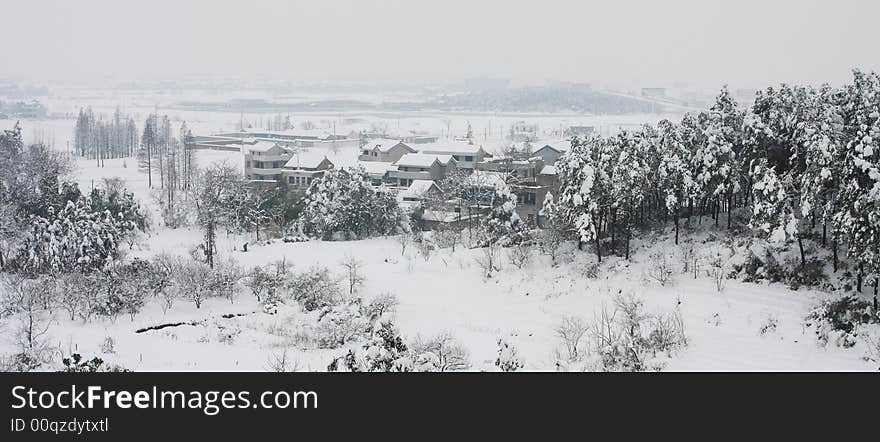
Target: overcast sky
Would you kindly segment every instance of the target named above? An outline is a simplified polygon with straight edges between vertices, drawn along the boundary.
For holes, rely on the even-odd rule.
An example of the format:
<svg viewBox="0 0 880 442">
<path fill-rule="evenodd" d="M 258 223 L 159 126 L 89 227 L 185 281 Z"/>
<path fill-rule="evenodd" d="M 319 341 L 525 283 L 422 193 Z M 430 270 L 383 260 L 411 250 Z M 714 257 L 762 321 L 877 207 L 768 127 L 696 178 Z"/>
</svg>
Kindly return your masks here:
<svg viewBox="0 0 880 442">
<path fill-rule="evenodd" d="M 609 84 L 656 84 L 683 81 L 709 86 L 726 83 L 743 88 L 781 82 L 841 82 L 854 67 L 880 71 L 880 26 L 880 2 L 868 0 L 607 0 L 540 0 L 519 2 L 512 0 L 239 0 L 187 1 L 155 0 L 2 0 L 0 44 L 4 48 L 0 77 L 46 79 L 104 76 L 134 79 L 156 76 L 173 77 L 180 74 L 255 75 L 302 80 L 455 80 L 482 75 L 532 82 L 551 79 Z"/>
</svg>

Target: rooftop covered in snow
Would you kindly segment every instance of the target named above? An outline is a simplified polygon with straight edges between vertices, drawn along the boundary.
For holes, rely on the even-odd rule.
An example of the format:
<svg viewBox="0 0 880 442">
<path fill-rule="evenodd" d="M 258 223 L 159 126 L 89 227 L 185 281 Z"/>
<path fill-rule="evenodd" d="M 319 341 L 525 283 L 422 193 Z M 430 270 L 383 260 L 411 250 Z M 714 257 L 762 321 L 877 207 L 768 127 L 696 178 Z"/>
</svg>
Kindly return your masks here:
<svg viewBox="0 0 880 442">
<path fill-rule="evenodd" d="M 399 167 L 401 166 L 408 167 L 421 167 L 425 168 L 430 167 L 436 162 L 438 162 L 442 165 L 446 165 L 455 160 L 453 159 L 451 155 L 416 153 L 412 153 L 410 154 L 405 154 L 394 164 Z"/>
</svg>

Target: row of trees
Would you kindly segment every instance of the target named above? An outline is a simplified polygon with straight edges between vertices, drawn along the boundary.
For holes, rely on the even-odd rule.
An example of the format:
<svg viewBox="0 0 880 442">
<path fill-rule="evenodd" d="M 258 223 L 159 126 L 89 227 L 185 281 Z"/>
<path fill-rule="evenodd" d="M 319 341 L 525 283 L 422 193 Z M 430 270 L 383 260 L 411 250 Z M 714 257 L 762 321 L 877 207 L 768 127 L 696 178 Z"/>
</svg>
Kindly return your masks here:
<svg viewBox="0 0 880 442">
<path fill-rule="evenodd" d="M 104 159 L 130 157 L 135 154 L 139 146 L 138 129 L 134 120 L 131 116 L 126 115 L 117 107 L 112 117 L 105 120 L 103 116 L 96 116 L 91 108 L 80 109 L 76 123 L 74 137 L 74 148 L 79 155 L 86 158 L 96 160 L 102 167 Z"/>
<path fill-rule="evenodd" d="M 657 221 L 673 221 L 678 242 L 680 218 L 711 216 L 717 226 L 723 212 L 727 212 L 727 225 L 731 228 L 733 211 L 742 207 L 750 214 L 749 225 L 776 243 L 798 243 L 802 268 L 806 263 L 804 240 L 816 234 L 820 226 L 823 246 L 830 239 L 837 270 L 837 248 L 844 243 L 850 256 L 857 260 L 861 273 L 880 274 L 880 207 L 876 203 L 880 185 L 880 77 L 855 70 L 852 82 L 839 88 L 782 85 L 759 92 L 750 108 L 742 110 L 724 87 L 710 110 L 686 115 L 679 124 L 666 120 L 637 132 L 624 132 L 608 138 L 575 139 L 569 152 L 556 163 L 561 187 L 555 203 L 545 212 L 555 224 L 572 229 L 582 243 L 595 241 L 599 260 L 609 236 L 612 251 L 621 237 L 628 258 L 631 229 Z"/>
<path fill-rule="evenodd" d="M 171 123 L 167 115 L 161 117 L 156 114 L 151 114 L 145 121 L 138 155 L 140 166 L 148 172 L 148 187 L 153 188 L 154 174 L 158 174 L 158 187 L 166 191 L 166 198 L 169 204 L 173 205 L 176 191 L 186 191 L 192 186 L 197 168 L 195 160 L 195 154 L 191 148 L 192 134 L 184 121 L 176 137 Z"/>
</svg>

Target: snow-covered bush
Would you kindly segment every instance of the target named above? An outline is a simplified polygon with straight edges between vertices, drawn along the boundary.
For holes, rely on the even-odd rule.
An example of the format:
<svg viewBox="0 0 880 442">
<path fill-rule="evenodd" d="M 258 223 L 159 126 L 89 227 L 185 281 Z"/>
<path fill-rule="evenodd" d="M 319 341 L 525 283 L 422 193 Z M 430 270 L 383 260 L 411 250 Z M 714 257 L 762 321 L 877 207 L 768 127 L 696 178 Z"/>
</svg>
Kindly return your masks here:
<svg viewBox="0 0 880 442">
<path fill-rule="evenodd" d="M 112 354 L 116 353 L 116 349 L 115 340 L 111 336 L 107 336 L 102 342 L 100 346 L 100 351 L 105 354 Z"/>
<path fill-rule="evenodd" d="M 786 263 L 789 269 L 788 274 L 788 285 L 791 290 L 798 290 L 801 286 L 812 287 L 819 287 L 827 278 L 824 271 L 824 262 L 820 259 L 816 257 L 808 257 L 804 263 L 800 265 L 795 261 L 789 261 Z"/>
<path fill-rule="evenodd" d="M 174 273 L 180 258 L 171 255 L 163 254 L 159 254 L 153 258 L 150 264 L 150 268 L 145 276 L 146 279 L 145 284 L 154 298 L 161 298 L 163 313 L 172 307 L 177 294 L 172 287 Z"/>
<path fill-rule="evenodd" d="M 774 315 L 768 315 L 767 319 L 761 325 L 759 329 L 759 334 L 764 335 L 769 333 L 773 333 L 777 330 L 778 320 Z"/>
<path fill-rule="evenodd" d="M 374 336 L 359 348 L 350 350 L 346 355 L 335 358 L 328 367 L 328 371 L 371 372 L 396 372 L 413 371 L 414 365 L 405 342 L 392 322 L 386 321 L 375 331 Z"/>
<path fill-rule="evenodd" d="M 383 189 L 375 189 L 366 173 L 361 170 L 330 169 L 314 181 L 307 191 L 303 201 L 304 208 L 298 220 L 301 231 L 310 236 L 329 240 L 335 237 L 341 239 L 354 239 L 380 235 L 392 235 L 402 230 L 402 215 L 394 195 Z"/>
<path fill-rule="evenodd" d="M 436 249 L 437 248 L 433 240 L 430 236 L 423 234 L 419 234 L 415 243 L 417 247 L 419 253 L 423 258 L 427 262 L 429 262 L 431 257 Z"/>
<path fill-rule="evenodd" d="M 233 345 L 238 337 L 242 332 L 241 328 L 236 325 L 227 325 L 217 324 L 217 342 L 222 343 L 228 345 Z"/>
<path fill-rule="evenodd" d="M 650 319 L 650 327 L 647 338 L 649 346 L 653 352 L 664 352 L 670 355 L 675 349 L 686 347 L 688 343 L 684 328 L 684 321 L 680 310 L 677 308 L 671 313 L 658 313 L 653 315 Z"/>
<path fill-rule="evenodd" d="M 315 332 L 315 337 L 320 348 L 338 348 L 350 342 L 364 337 L 372 326 L 368 317 L 364 316 L 359 302 L 353 302 L 345 305 L 327 307 L 321 312 Z"/>
<path fill-rule="evenodd" d="M 99 212 L 93 211 L 88 199 L 83 197 L 76 201 L 68 201 L 65 207 L 56 213 L 53 207 L 49 209 L 48 217 L 33 216 L 26 236 L 12 265 L 28 272 L 39 273 L 77 271 L 86 272 L 102 268 L 119 256 L 119 246 L 124 237 L 132 233 L 137 227 L 136 222 L 126 218 L 125 212 L 113 213 L 108 210 Z"/>
<path fill-rule="evenodd" d="M 390 293 L 384 293 L 377 296 L 368 303 L 364 308 L 365 314 L 370 320 L 372 324 L 375 324 L 383 318 L 390 319 L 396 312 L 399 302 L 396 296 Z"/>
<path fill-rule="evenodd" d="M 517 348 L 502 338 L 497 341 L 498 346 L 497 355 L 494 365 L 504 372 L 514 372 L 524 367 L 524 362 L 518 353 Z"/>
<path fill-rule="evenodd" d="M 342 300 L 342 296 L 339 285 L 338 280 L 332 276 L 328 269 L 324 267 L 313 267 L 307 271 L 291 277 L 286 287 L 291 298 L 299 303 L 307 311 L 313 311 L 338 304 Z"/>
<path fill-rule="evenodd" d="M 504 246 L 519 244 L 529 238 L 529 229 L 520 219 L 516 211 L 517 197 L 506 185 L 498 184 L 494 190 L 494 197 L 492 207 L 488 215 L 483 221 L 484 234 L 481 238 L 485 244 L 497 242 Z"/>
<path fill-rule="evenodd" d="M 130 372 L 131 370 L 126 369 L 118 365 L 105 365 L 104 360 L 97 357 L 90 359 L 84 359 L 79 353 L 75 353 L 68 357 L 61 358 L 63 367 L 59 372 L 84 373 L 107 372 Z"/>
<path fill-rule="evenodd" d="M 880 314 L 871 303 L 855 296 L 846 296 L 835 300 L 826 300 L 812 310 L 807 317 L 807 326 L 815 326 L 815 332 L 819 341 L 824 344 L 832 342 L 839 346 L 848 347 L 855 345 L 860 326 L 867 324 L 880 324 Z"/>
<path fill-rule="evenodd" d="M 177 292 L 177 297 L 191 301 L 198 309 L 209 298 L 221 296 L 230 296 L 229 292 L 234 291 L 235 274 L 228 272 L 222 265 L 218 265 L 216 269 L 211 268 L 208 264 L 197 260 L 189 259 L 181 259 L 173 276 L 174 288 Z"/>
<path fill-rule="evenodd" d="M 596 369 L 604 371 L 644 371 L 659 370 L 663 364 L 656 359 L 659 352 L 670 355 L 675 351 L 689 345 L 684 330 L 683 318 L 678 310 L 668 314 L 661 313 L 651 314 L 645 310 L 643 301 L 632 295 L 624 296 L 620 295 L 615 298 L 614 307 L 611 311 L 603 307 L 594 322 L 590 333 L 593 343 L 590 363 Z"/>
</svg>

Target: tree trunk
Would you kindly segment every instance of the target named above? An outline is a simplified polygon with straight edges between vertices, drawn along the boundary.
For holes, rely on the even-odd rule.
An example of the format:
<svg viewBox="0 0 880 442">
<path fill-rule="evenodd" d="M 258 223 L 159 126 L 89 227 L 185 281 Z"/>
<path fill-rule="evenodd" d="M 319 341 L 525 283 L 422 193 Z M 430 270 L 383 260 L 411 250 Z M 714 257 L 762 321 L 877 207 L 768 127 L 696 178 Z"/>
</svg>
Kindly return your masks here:
<svg viewBox="0 0 880 442">
<path fill-rule="evenodd" d="M 857 277 L 857 293 L 861 293 L 862 289 L 863 269 L 863 263 L 860 262 L 859 267 L 859 269 Z"/>
<path fill-rule="evenodd" d="M 806 264 L 805 259 L 805 255 L 802 238 L 801 237 L 799 233 L 797 238 L 801 260 L 801 267 L 802 271 L 804 269 Z"/>
<path fill-rule="evenodd" d="M 613 209 L 611 213 L 611 218 L 609 228 L 611 235 L 611 253 L 616 254 L 616 247 L 615 242 L 616 236 L 615 221 L 616 217 L 616 213 Z"/>
<path fill-rule="evenodd" d="M 833 265 L 833 270 L 835 274 L 838 270 L 838 259 L 837 246 L 837 242 L 835 238 L 832 243 Z"/>
<path fill-rule="evenodd" d="M 676 209 L 674 213 L 675 238 L 675 245 L 679 245 L 679 223 L 678 208 L 676 205 Z"/>
</svg>

